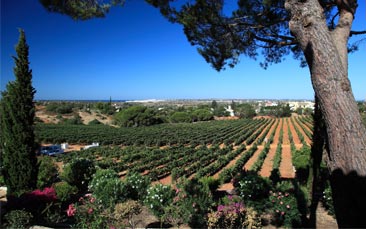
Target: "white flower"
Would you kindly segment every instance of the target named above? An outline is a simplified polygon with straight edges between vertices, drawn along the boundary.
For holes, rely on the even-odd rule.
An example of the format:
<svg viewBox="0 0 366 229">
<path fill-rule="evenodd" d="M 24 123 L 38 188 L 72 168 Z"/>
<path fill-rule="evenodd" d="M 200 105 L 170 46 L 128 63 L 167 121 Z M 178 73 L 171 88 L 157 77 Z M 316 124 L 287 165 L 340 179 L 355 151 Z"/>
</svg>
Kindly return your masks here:
<svg viewBox="0 0 366 229">
<path fill-rule="evenodd" d="M 152 210 L 153 206 L 153 205 L 151 204 L 150 206 Z"/>
</svg>

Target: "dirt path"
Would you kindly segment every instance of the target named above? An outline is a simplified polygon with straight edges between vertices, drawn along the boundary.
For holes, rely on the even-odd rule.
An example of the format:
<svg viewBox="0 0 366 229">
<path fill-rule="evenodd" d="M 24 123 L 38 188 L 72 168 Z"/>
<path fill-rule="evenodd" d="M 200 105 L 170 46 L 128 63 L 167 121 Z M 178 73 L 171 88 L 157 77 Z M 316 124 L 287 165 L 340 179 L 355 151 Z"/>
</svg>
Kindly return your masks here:
<svg viewBox="0 0 366 229">
<path fill-rule="evenodd" d="M 292 155 L 290 145 L 282 145 L 282 156 L 280 166 L 279 168 L 280 172 L 282 178 L 295 178 L 295 172 L 293 168 L 292 159 Z"/>
<path fill-rule="evenodd" d="M 297 127 L 302 135 L 303 135 L 304 138 L 306 143 L 310 146 L 311 145 L 311 141 L 307 135 L 305 133 L 301 127 L 294 118 L 293 120 L 294 122 Z"/>
<path fill-rule="evenodd" d="M 290 145 L 289 135 L 288 130 L 288 122 L 285 120 L 288 120 L 288 118 L 284 118 L 283 121 L 283 140 L 282 144 L 285 145 Z"/>
<path fill-rule="evenodd" d="M 259 173 L 260 176 L 265 177 L 269 177 L 271 173 L 273 166 L 273 159 L 276 152 L 277 146 L 278 145 L 270 145 L 270 149 L 268 153 L 266 158 L 265 159 L 261 169 Z"/>
<path fill-rule="evenodd" d="M 276 131 L 275 129 L 275 133 L 273 141 L 271 145 L 270 144 L 270 149 L 264 161 L 261 169 L 259 173 L 261 176 L 265 177 L 269 177 L 273 168 L 273 159 L 275 155 L 277 147 L 279 141 L 279 137 L 283 119 L 278 119 L 278 123 L 279 121 Z"/>
<path fill-rule="evenodd" d="M 296 149 L 300 149 L 302 147 L 302 143 L 301 142 L 293 125 L 291 121 L 291 118 L 286 119 L 288 120 L 288 124 L 290 128 L 291 133 L 293 138 L 294 143 L 296 147 Z"/>
<path fill-rule="evenodd" d="M 157 181 L 152 182 L 152 184 L 156 184 L 160 183 L 164 185 L 171 185 L 172 183 L 172 177 L 173 176 L 169 175 L 165 177 L 161 179 L 160 179 Z"/>
<path fill-rule="evenodd" d="M 223 168 L 212 176 L 214 179 L 218 179 L 219 178 L 219 174 L 225 169 L 232 167 L 236 162 L 242 155 L 244 153 L 251 148 L 254 143 L 259 138 L 264 134 L 264 129 L 261 134 L 259 134 L 257 138 L 252 144 L 247 146 L 245 151 L 242 152 L 232 160 Z M 272 124 L 271 131 L 270 130 L 266 137 L 268 139 L 270 134 L 273 129 L 275 125 L 276 124 Z M 262 146 L 258 146 L 259 149 Z M 244 141 L 242 144 L 243 144 L 246 142 Z"/>
<path fill-rule="evenodd" d="M 338 223 L 337 225 L 336 219 L 329 215 L 321 204 L 319 204 L 316 211 L 316 228 L 321 228 L 319 229 L 326 228 L 338 228 Z"/>
<path fill-rule="evenodd" d="M 244 166 L 243 169 L 247 171 L 247 170 L 251 170 L 250 169 L 256 161 L 257 161 L 258 157 L 264 148 L 264 146 L 262 145 L 260 145 L 249 160 L 247 162 Z"/>
<path fill-rule="evenodd" d="M 292 156 L 290 142 L 288 132 L 288 124 L 285 120 L 283 127 L 283 133 L 284 131 L 283 139 L 282 150 L 281 161 L 279 169 L 280 171 L 281 177 L 286 178 L 294 178 L 295 176 L 295 174 L 292 163 Z"/>
</svg>

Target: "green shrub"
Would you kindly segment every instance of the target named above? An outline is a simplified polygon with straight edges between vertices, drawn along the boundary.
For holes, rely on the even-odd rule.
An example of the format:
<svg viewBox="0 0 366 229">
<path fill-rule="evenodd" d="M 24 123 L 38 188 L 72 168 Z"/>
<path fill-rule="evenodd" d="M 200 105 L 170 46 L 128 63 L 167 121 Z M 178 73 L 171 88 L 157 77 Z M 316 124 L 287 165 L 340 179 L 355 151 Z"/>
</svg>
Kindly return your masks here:
<svg viewBox="0 0 366 229">
<path fill-rule="evenodd" d="M 78 190 L 76 186 L 72 186 L 66 182 L 62 181 L 64 182 L 59 182 L 54 184 L 54 188 L 56 192 L 57 197 L 60 201 L 64 202 L 70 199 L 72 195 L 76 194 Z"/>
<path fill-rule="evenodd" d="M 114 170 L 108 169 L 103 170 L 97 170 L 92 179 L 89 186 L 89 190 L 93 192 L 93 194 L 100 204 L 107 208 L 108 207 L 112 206 L 118 202 L 118 201 L 122 202 L 126 199 L 127 191 L 126 187 L 123 182 L 119 179 L 118 174 Z"/>
<path fill-rule="evenodd" d="M 303 147 L 299 150 L 297 150 L 293 156 L 292 162 L 296 169 L 296 176 L 299 182 L 303 184 L 304 184 L 307 182 L 309 175 L 310 163 L 310 159 L 311 149 L 308 147 Z"/>
<path fill-rule="evenodd" d="M 208 187 L 211 192 L 212 193 L 218 189 L 220 185 L 220 180 L 218 179 L 216 179 L 212 177 L 202 177 L 200 180 L 200 181 L 203 185 Z"/>
<path fill-rule="evenodd" d="M 33 217 L 31 213 L 24 210 L 12 210 L 5 215 L 4 219 L 6 220 L 8 228 L 14 228 L 18 229 L 29 228 L 30 224 L 31 226 L 32 219 Z"/>
<path fill-rule="evenodd" d="M 94 174 L 96 169 L 95 170 L 94 162 L 88 159 L 81 158 L 77 158 L 75 159 L 74 159 L 69 163 L 64 166 L 64 170 L 61 174 L 61 179 L 69 183 L 69 184 L 77 187 L 79 191 L 86 191 L 90 180 L 92 179 L 92 175 Z"/>
<path fill-rule="evenodd" d="M 322 203 L 324 207 L 328 212 L 329 215 L 335 216 L 335 212 L 333 202 L 332 192 L 331 187 L 329 183 L 329 181 L 327 181 L 325 187 L 324 192 L 323 190 L 323 195 L 321 199 Z"/>
<path fill-rule="evenodd" d="M 108 228 L 109 217 L 104 210 L 103 206 L 99 204 L 99 202 L 92 194 L 88 194 L 78 200 L 77 204 L 70 204 L 67 210 L 67 215 L 74 218 L 76 222 L 73 226 L 76 228 Z"/>
<path fill-rule="evenodd" d="M 285 226 L 283 227 L 290 228 L 299 227 L 301 224 L 301 215 L 298 209 L 297 202 L 294 192 L 290 190 L 283 192 L 277 190 L 273 192 L 271 190 L 270 195 L 271 209 L 273 223 L 278 227 Z"/>
<path fill-rule="evenodd" d="M 269 193 L 270 187 L 270 185 L 268 179 L 262 177 L 256 174 L 256 173 L 249 172 L 245 174 L 243 178 L 241 178 L 238 184 L 237 189 L 241 198 L 243 198 L 244 202 L 251 201 L 255 201 L 261 199 L 267 198 Z"/>
<path fill-rule="evenodd" d="M 37 188 L 42 189 L 49 186 L 57 180 L 58 173 L 57 166 L 54 162 L 52 158 L 47 156 L 45 156 L 39 158 L 39 162 L 37 182 Z"/>
<path fill-rule="evenodd" d="M 174 194 L 173 190 L 170 186 L 166 186 L 161 184 L 157 184 L 153 186 L 152 186 L 147 189 L 147 194 L 144 200 L 144 204 L 152 211 L 154 215 L 156 215 L 160 220 L 164 213 L 164 208 L 172 203 Z"/>
<path fill-rule="evenodd" d="M 83 122 L 80 116 L 78 115 L 74 115 L 74 117 L 69 119 L 62 119 L 62 123 L 64 124 L 71 125 L 82 125 L 83 123 Z"/>
<path fill-rule="evenodd" d="M 147 191 L 148 186 L 150 185 L 151 181 L 148 176 L 143 176 L 139 173 L 128 173 L 125 181 L 124 182 L 127 191 L 126 195 L 126 199 L 127 198 L 135 200 L 142 200 L 145 198 Z"/>
<path fill-rule="evenodd" d="M 190 180 L 186 179 L 180 180 L 177 184 L 175 191 L 175 196 L 172 204 L 180 208 L 185 210 L 179 213 L 186 215 L 189 213 L 190 217 L 185 219 L 191 228 L 200 228 L 205 227 L 207 223 L 206 216 L 213 204 L 212 194 L 208 185 L 208 183 L 204 183 L 200 180 L 194 178 Z"/>
</svg>

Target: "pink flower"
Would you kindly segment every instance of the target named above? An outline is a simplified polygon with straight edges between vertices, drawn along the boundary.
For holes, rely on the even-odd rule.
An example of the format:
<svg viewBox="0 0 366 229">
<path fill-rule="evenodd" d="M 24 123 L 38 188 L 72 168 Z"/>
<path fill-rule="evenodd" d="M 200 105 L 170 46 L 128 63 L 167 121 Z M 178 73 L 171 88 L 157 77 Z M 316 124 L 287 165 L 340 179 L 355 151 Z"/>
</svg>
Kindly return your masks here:
<svg viewBox="0 0 366 229">
<path fill-rule="evenodd" d="M 286 205 L 286 206 L 289 210 L 290 206 L 290 205 Z"/>
<path fill-rule="evenodd" d="M 276 210 L 276 213 L 279 213 L 279 210 Z"/>
<path fill-rule="evenodd" d="M 83 202 L 84 201 L 83 197 L 80 197 L 78 201 L 81 202 Z"/>
<path fill-rule="evenodd" d="M 73 204 L 70 204 L 68 207 L 67 211 L 66 211 L 68 216 L 70 217 L 75 215 L 76 211 L 76 209 Z"/>
<path fill-rule="evenodd" d="M 286 198 L 288 195 L 289 197 L 289 193 L 285 193 Z"/>
<path fill-rule="evenodd" d="M 284 213 L 282 210 L 281 215 L 285 215 L 285 211 Z"/>
<path fill-rule="evenodd" d="M 226 208 L 225 207 L 224 205 L 220 205 L 217 207 L 217 211 L 222 211 Z"/>
<path fill-rule="evenodd" d="M 281 205 L 284 203 L 281 201 L 280 204 Z"/>
<path fill-rule="evenodd" d="M 92 214 L 93 212 L 93 208 L 89 208 L 88 210 L 88 214 Z"/>
<path fill-rule="evenodd" d="M 90 199 L 90 203 L 94 203 L 96 199 L 97 198 L 91 197 Z"/>
<path fill-rule="evenodd" d="M 193 201 L 192 207 L 194 208 L 196 205 L 195 201 L 194 203 Z"/>
<path fill-rule="evenodd" d="M 177 195 L 180 191 L 177 187 L 175 190 L 175 191 Z"/>
<path fill-rule="evenodd" d="M 179 201 L 179 197 L 177 195 L 175 198 L 174 196 L 173 202 L 175 203 Z"/>
<path fill-rule="evenodd" d="M 232 194 L 231 196 L 230 194 L 228 197 L 229 200 L 232 200 L 233 198 Z"/>
</svg>

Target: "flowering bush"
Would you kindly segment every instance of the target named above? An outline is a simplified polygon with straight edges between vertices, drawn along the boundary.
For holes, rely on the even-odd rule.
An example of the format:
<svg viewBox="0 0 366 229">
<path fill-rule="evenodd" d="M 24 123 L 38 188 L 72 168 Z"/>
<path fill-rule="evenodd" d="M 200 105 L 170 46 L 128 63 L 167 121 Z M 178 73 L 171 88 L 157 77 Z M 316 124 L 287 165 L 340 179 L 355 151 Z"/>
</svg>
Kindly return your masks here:
<svg viewBox="0 0 366 229">
<path fill-rule="evenodd" d="M 8 203 L 9 209 L 14 210 L 24 210 L 31 213 L 34 217 L 34 222 L 49 223 L 56 223 L 60 222 L 64 220 L 64 215 L 61 209 L 61 204 L 58 199 L 56 193 L 55 189 L 52 187 L 47 187 L 42 190 L 38 189 L 24 194 L 18 198 L 8 198 Z"/>
<path fill-rule="evenodd" d="M 124 182 L 127 191 L 126 196 L 127 198 L 135 200 L 142 200 L 145 198 L 147 191 L 147 187 L 150 185 L 151 181 L 148 176 L 142 176 L 141 174 L 137 173 L 129 173 L 126 178 Z"/>
<path fill-rule="evenodd" d="M 152 186 L 147 189 L 147 194 L 144 200 L 144 204 L 154 213 L 154 215 L 160 218 L 163 216 L 164 212 L 164 207 L 168 206 L 172 203 L 174 195 L 174 191 L 173 190 L 170 186 L 166 186 L 161 184 L 157 184 L 157 185 Z"/>
<path fill-rule="evenodd" d="M 118 174 L 113 170 L 109 169 L 103 170 L 97 170 L 92 179 L 88 188 L 98 200 L 99 203 L 106 207 L 114 206 L 118 201 L 122 201 L 126 199 L 125 197 L 127 192 L 126 188 L 122 181 L 118 178 Z"/>
<path fill-rule="evenodd" d="M 269 190 L 270 188 L 269 181 L 266 179 L 261 177 L 255 173 L 248 173 L 237 183 L 239 184 L 235 187 L 238 191 L 240 196 L 246 203 L 253 200 L 254 201 L 268 197 Z"/>
<path fill-rule="evenodd" d="M 330 215 L 335 216 L 335 212 L 333 202 L 332 191 L 329 182 L 329 180 L 326 184 L 326 186 L 323 192 L 323 195 L 321 200 L 324 207 L 328 212 Z"/>
<path fill-rule="evenodd" d="M 57 200 L 56 192 L 54 188 L 52 187 L 47 187 L 42 190 L 38 189 L 31 192 L 30 195 L 37 199 L 38 201 L 45 202 L 51 202 Z"/>
<path fill-rule="evenodd" d="M 276 226 L 283 226 L 292 228 L 293 227 L 300 224 L 301 220 L 300 215 L 300 213 L 297 206 L 297 201 L 294 195 L 294 193 L 290 190 L 286 192 L 276 191 L 272 192 L 271 190 L 269 199 L 271 203 L 272 207 L 273 221 L 274 222 Z"/>
<path fill-rule="evenodd" d="M 245 220 L 245 213 L 246 213 L 243 202 L 238 198 L 235 198 L 235 199 L 231 196 L 229 196 L 229 201 L 224 201 L 228 203 L 217 206 L 217 211 L 213 211 L 208 214 L 208 228 L 243 228 Z"/>
<path fill-rule="evenodd" d="M 73 217 L 77 223 L 74 225 L 76 228 L 108 228 L 108 215 L 103 211 L 103 207 L 98 203 L 97 199 L 90 194 L 88 194 L 83 197 L 81 197 L 77 203 L 69 205 L 66 211 L 68 217 Z"/>
</svg>

